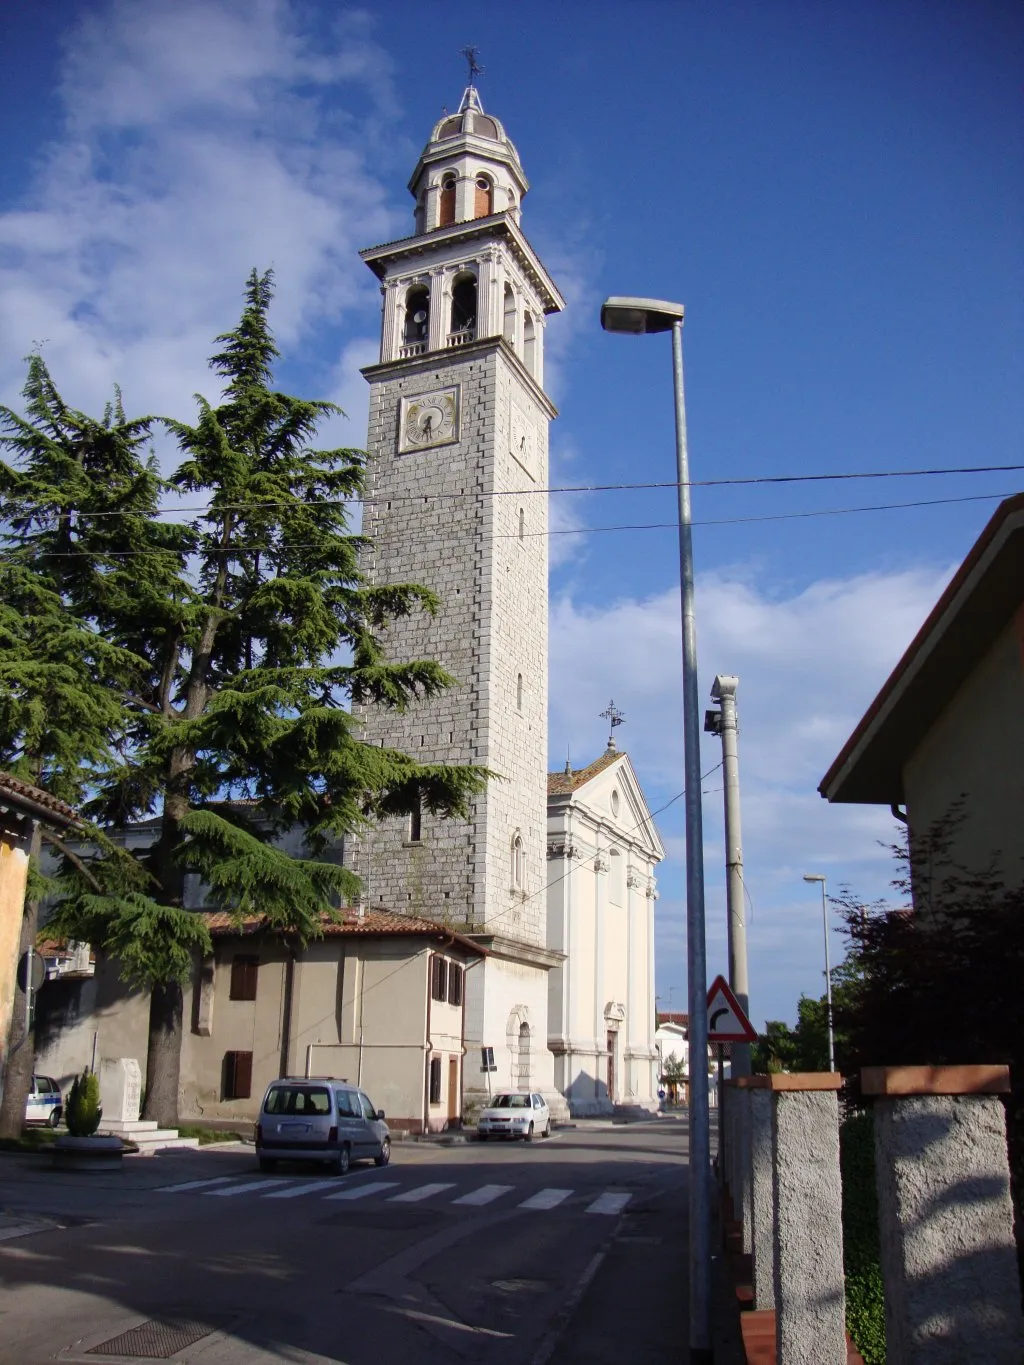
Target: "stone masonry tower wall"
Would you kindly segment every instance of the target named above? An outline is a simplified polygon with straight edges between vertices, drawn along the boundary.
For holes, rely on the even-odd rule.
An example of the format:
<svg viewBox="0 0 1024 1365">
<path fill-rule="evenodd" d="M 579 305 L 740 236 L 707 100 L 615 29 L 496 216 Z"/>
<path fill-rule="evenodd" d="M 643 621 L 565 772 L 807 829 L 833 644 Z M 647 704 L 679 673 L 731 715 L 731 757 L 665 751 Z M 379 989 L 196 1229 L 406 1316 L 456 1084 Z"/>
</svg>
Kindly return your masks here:
<svg viewBox="0 0 1024 1365">
<path fill-rule="evenodd" d="M 363 566 L 374 583 L 420 582 L 442 599 L 437 616 L 419 614 L 392 624 L 383 640 L 390 659 L 436 658 L 458 682 L 438 699 L 414 704 L 404 716 L 369 707 L 359 710 L 365 739 L 405 750 L 426 762 L 479 763 L 496 773 L 465 823 L 422 817 L 387 821 L 350 843 L 348 861 L 363 880 L 367 904 L 450 921 L 461 929 L 543 950 L 545 931 L 547 699 L 547 427 L 556 411 L 543 391 L 543 317 L 563 307 L 561 297 L 519 228 L 519 204 L 527 183 L 499 120 L 485 115 L 472 88 L 458 113 L 438 123 L 409 184 L 417 203 L 415 236 L 361 253 L 383 284 L 381 360 L 363 372 L 371 387 L 364 531 L 373 543 Z"/>
</svg>

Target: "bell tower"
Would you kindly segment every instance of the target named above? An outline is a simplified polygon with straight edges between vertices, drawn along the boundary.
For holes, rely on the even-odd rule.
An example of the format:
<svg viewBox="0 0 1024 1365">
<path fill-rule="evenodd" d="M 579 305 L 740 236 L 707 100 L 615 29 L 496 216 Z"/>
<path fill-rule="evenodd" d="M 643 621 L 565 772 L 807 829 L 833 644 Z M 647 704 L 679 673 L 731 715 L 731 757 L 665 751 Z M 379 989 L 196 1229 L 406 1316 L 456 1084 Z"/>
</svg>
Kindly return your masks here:
<svg viewBox="0 0 1024 1365">
<path fill-rule="evenodd" d="M 565 1109 L 554 1089 L 547 1023 L 547 974 L 563 957 L 546 946 L 548 424 L 557 414 L 543 387 L 545 319 L 565 306 L 563 298 L 521 229 L 521 204 L 529 187 L 516 149 L 471 82 L 456 113 L 437 122 L 408 183 L 415 203 L 414 235 L 360 252 L 382 284 L 380 361 L 362 371 L 371 387 L 364 531 L 372 542 L 363 567 L 374 584 L 420 582 L 442 599 L 436 617 L 418 614 L 390 625 L 383 642 L 392 661 L 436 658 L 458 681 L 441 697 L 413 704 L 404 715 L 367 706 L 358 712 L 365 739 L 400 748 L 433 763 L 477 763 L 496 773 L 464 822 L 434 819 L 426 810 L 410 819 L 384 821 L 350 844 L 350 864 L 363 880 L 366 905 L 440 920 L 487 946 L 490 955 L 466 976 L 466 1051 L 461 1083 L 466 1103 L 498 1086 L 542 1090 L 560 1113 Z M 482 1048 L 493 1048 L 495 1072 L 481 1071 Z"/>
</svg>

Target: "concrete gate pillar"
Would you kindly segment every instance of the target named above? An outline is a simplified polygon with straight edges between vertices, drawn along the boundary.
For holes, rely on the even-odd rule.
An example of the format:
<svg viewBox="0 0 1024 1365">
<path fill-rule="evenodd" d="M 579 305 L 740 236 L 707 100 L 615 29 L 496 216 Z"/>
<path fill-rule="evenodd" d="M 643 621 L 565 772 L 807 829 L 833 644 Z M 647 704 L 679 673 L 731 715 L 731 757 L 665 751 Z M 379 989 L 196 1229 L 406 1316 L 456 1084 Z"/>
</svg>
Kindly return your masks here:
<svg viewBox="0 0 1024 1365">
<path fill-rule="evenodd" d="M 1024 1359 L 1024 1321 L 1014 1239 L 1004 1109 L 998 1094 L 1010 1091 L 1007 1066 L 868 1067 L 862 1071 L 862 1093 L 877 1096 L 874 1117 L 881 1264 L 884 1286 L 888 1358 L 900 1365 L 1019 1365 Z"/>
</svg>

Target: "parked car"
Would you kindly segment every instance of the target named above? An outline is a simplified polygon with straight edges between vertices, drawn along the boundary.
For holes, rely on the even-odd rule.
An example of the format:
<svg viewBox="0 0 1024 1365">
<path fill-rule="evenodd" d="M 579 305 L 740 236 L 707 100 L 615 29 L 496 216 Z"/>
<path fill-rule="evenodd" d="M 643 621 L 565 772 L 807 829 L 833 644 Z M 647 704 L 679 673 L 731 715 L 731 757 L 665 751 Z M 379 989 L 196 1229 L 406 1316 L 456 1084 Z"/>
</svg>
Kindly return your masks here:
<svg viewBox="0 0 1024 1365">
<path fill-rule="evenodd" d="M 25 1118 L 26 1122 L 43 1123 L 51 1127 L 57 1127 L 63 1116 L 63 1103 L 61 1091 L 57 1082 L 49 1077 L 33 1075 L 31 1089 L 26 1101 Z"/>
<path fill-rule="evenodd" d="M 275 1170 L 279 1160 L 324 1162 L 340 1175 L 345 1174 L 353 1161 L 371 1159 L 381 1168 L 390 1161 L 391 1141 L 383 1110 L 376 1110 L 367 1096 L 358 1087 L 330 1078 L 282 1078 L 271 1082 L 265 1094 L 256 1128 L 255 1143 L 260 1170 Z"/>
<path fill-rule="evenodd" d="M 481 1141 L 491 1136 L 511 1138 L 520 1137 L 530 1142 L 537 1133 L 544 1138 L 550 1136 L 551 1120 L 549 1108 L 541 1095 L 536 1093 L 503 1092 L 493 1096 L 487 1108 L 480 1114 L 478 1122 L 478 1136 Z"/>
</svg>

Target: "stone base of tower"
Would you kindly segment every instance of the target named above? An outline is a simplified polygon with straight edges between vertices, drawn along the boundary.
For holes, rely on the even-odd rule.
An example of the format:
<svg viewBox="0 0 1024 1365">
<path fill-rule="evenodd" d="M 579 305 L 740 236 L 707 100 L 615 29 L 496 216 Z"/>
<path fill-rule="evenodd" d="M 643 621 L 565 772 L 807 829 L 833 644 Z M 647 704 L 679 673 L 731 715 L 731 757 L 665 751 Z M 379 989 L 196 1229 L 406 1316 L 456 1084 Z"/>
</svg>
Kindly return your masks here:
<svg viewBox="0 0 1024 1365">
<path fill-rule="evenodd" d="M 569 1107 L 555 1083 L 554 1058 L 547 1045 L 548 995 L 548 972 L 563 956 L 543 948 L 485 935 L 471 936 L 489 949 L 489 955 L 465 974 L 465 1053 L 463 1089 L 463 1121 L 471 1126 L 492 1095 L 503 1090 L 538 1091 L 544 1098 L 556 1123 L 570 1118 Z M 493 1054 L 493 1070 L 485 1070 L 485 1049 L 488 1062 Z"/>
</svg>

